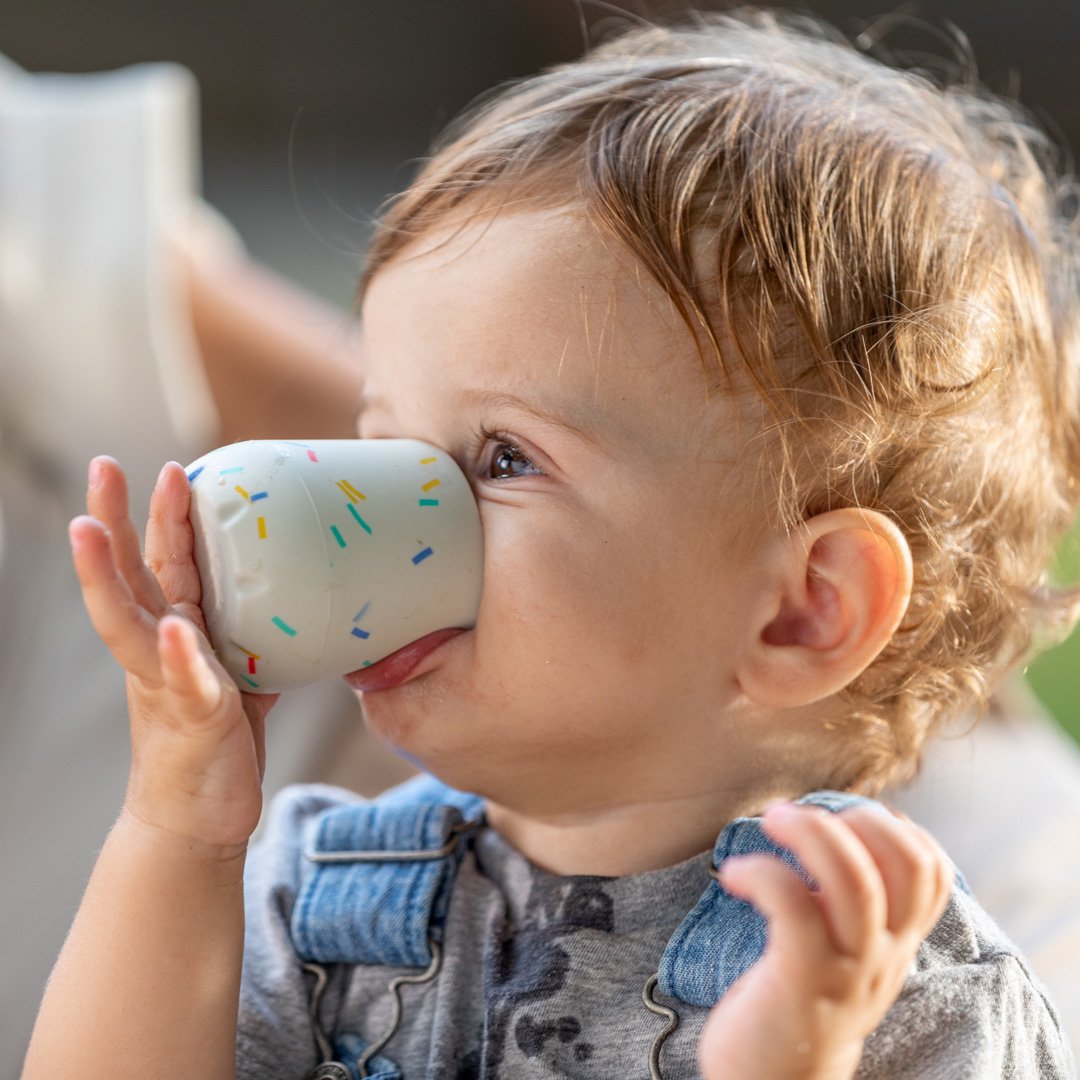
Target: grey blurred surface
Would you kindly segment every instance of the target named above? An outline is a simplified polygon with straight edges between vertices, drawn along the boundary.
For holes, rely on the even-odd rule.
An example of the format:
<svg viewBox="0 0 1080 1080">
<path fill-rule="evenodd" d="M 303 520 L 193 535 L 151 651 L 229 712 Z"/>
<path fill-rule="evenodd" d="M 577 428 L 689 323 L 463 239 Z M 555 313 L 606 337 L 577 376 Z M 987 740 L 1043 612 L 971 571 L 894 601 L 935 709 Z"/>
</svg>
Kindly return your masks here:
<svg viewBox="0 0 1080 1080">
<path fill-rule="evenodd" d="M 528 73 L 545 62 L 574 56 L 582 38 L 573 4 L 493 0 L 318 0 L 314 2 L 193 2 L 182 5 L 124 0 L 13 0 L 0 4 L 0 51 L 29 70 L 96 71 L 148 60 L 172 60 L 193 70 L 202 93 L 204 188 L 207 199 L 225 213 L 258 258 L 341 306 L 350 303 L 372 213 L 385 196 L 406 184 L 411 173 L 410 161 L 423 154 L 435 132 L 471 98 L 498 81 Z"/>
<path fill-rule="evenodd" d="M 588 32 L 600 32 L 620 8 L 638 15 L 680 11 L 686 4 L 669 2 L 534 0 L 190 0 L 182 5 L 156 0 L 5 0 L 0 7 L 0 51 L 32 70 L 94 71 L 146 60 L 174 60 L 192 69 L 202 88 L 205 195 L 237 226 L 254 255 L 341 306 L 350 303 L 371 214 L 385 196 L 403 186 L 435 133 L 473 97 L 497 83 L 579 55 Z M 849 33 L 889 29 L 889 48 L 916 57 L 950 51 L 933 41 L 951 23 L 966 34 L 984 82 L 997 92 L 1012 90 L 1069 143 L 1080 146 L 1080 102 L 1073 90 L 1072 55 L 1080 37 L 1080 6 L 1075 0 L 1028 3 L 945 0 L 919 5 L 850 0 L 823 0 L 808 7 Z"/>
</svg>

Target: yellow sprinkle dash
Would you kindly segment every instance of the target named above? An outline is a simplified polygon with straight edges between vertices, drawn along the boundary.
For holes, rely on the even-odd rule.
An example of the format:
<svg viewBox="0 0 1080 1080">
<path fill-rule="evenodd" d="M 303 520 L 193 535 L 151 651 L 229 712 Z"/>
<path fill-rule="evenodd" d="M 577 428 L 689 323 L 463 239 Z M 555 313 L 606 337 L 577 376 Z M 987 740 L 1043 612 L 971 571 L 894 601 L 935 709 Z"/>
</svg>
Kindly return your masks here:
<svg viewBox="0 0 1080 1080">
<path fill-rule="evenodd" d="M 346 480 L 340 480 L 336 484 L 348 498 L 354 503 L 360 500 L 366 501 L 366 496 L 352 485 Z"/>
</svg>

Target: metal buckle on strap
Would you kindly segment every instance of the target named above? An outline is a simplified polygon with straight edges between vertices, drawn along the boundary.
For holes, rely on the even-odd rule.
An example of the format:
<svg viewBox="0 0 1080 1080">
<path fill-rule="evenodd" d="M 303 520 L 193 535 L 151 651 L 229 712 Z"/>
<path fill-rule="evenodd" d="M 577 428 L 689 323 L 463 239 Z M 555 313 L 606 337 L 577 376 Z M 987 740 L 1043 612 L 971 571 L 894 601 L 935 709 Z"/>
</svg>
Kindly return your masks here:
<svg viewBox="0 0 1080 1080">
<path fill-rule="evenodd" d="M 427 969 L 418 974 L 397 976 L 389 983 L 388 990 L 392 998 L 390 1023 L 382 1035 L 366 1047 L 356 1062 L 356 1074 L 363 1080 L 369 1076 L 369 1064 L 383 1049 L 398 1030 L 404 1012 L 399 989 L 405 985 L 418 985 L 434 980 L 441 967 L 441 948 L 435 940 L 428 943 L 433 958 Z M 323 1061 L 306 1076 L 305 1080 L 352 1080 L 352 1074 L 346 1065 L 334 1059 L 334 1049 L 318 1018 L 319 1006 L 328 981 L 326 968 L 319 964 L 307 962 L 303 964 L 304 970 L 313 975 L 316 981 L 309 997 L 309 1013 L 314 1034 Z"/>
<path fill-rule="evenodd" d="M 358 1076 L 362 1079 L 368 1076 L 368 1064 L 387 1044 L 396 1032 L 402 1019 L 402 1003 L 399 991 L 403 985 L 419 985 L 433 980 L 439 972 L 441 965 L 441 949 L 437 942 L 430 940 L 429 945 L 433 960 L 425 971 L 415 975 L 400 975 L 390 982 L 388 989 L 392 997 L 392 1015 L 387 1029 L 379 1039 L 369 1045 L 360 1056 L 357 1063 Z"/>
<path fill-rule="evenodd" d="M 447 842 L 439 848 L 414 851 L 391 851 L 381 850 L 349 851 L 308 851 L 305 857 L 312 862 L 322 864 L 361 862 L 396 862 L 429 861 L 441 859 L 453 852 L 462 837 L 477 828 L 481 822 L 475 821 L 464 821 L 451 827 L 450 836 Z"/>
<path fill-rule="evenodd" d="M 656 1037 L 651 1048 L 649 1059 L 649 1072 L 650 1080 L 663 1080 L 659 1064 L 661 1050 L 665 1041 L 679 1027 L 679 1018 L 674 1009 L 662 1005 L 654 1000 L 653 993 L 658 983 L 658 975 L 654 974 L 647 981 L 642 992 L 642 999 L 644 1004 L 652 1013 L 664 1017 L 668 1020 L 668 1024 Z"/>
<path fill-rule="evenodd" d="M 352 1080 L 352 1075 L 348 1067 L 337 1061 L 322 1062 L 313 1070 L 307 1074 L 306 1080 Z"/>
</svg>

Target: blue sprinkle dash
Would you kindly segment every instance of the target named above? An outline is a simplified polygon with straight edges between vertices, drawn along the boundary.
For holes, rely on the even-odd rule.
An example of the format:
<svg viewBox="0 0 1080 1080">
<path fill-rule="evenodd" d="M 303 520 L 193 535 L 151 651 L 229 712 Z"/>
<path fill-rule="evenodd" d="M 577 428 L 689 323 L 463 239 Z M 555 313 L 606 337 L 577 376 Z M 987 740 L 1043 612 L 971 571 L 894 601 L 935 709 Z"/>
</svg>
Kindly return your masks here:
<svg viewBox="0 0 1080 1080">
<path fill-rule="evenodd" d="M 414 565 L 417 565 L 435 553 L 431 547 L 427 547 L 412 557 L 412 561 Z"/>
<path fill-rule="evenodd" d="M 366 639 L 370 638 L 370 633 L 361 629 L 358 627 L 353 627 L 351 631 L 352 635 L 362 639 Z"/>
<path fill-rule="evenodd" d="M 249 501 L 253 503 L 254 502 L 268 497 L 268 492 L 265 491 L 252 494 Z"/>
<path fill-rule="evenodd" d="M 202 465 L 187 475 L 189 484 L 193 484 L 197 478 L 205 469 L 205 465 Z"/>
</svg>

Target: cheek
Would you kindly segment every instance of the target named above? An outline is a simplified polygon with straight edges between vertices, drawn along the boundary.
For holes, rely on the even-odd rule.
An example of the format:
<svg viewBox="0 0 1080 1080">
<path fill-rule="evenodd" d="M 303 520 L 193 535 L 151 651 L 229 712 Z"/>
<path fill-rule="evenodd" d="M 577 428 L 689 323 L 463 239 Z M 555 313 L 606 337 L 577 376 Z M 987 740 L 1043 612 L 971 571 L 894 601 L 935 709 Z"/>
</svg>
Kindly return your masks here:
<svg viewBox="0 0 1080 1080">
<path fill-rule="evenodd" d="M 621 665 L 639 663 L 655 645 L 649 642 L 673 616 L 675 584 L 671 579 L 672 559 L 656 536 L 642 536 L 637 529 L 589 527 L 564 519 L 557 528 L 551 521 L 533 522 L 519 531 L 517 522 L 494 522 L 487 530 L 486 574 L 478 628 L 483 657 L 526 657 L 532 670 L 542 668 L 544 661 L 598 670 L 603 663 Z"/>
</svg>

